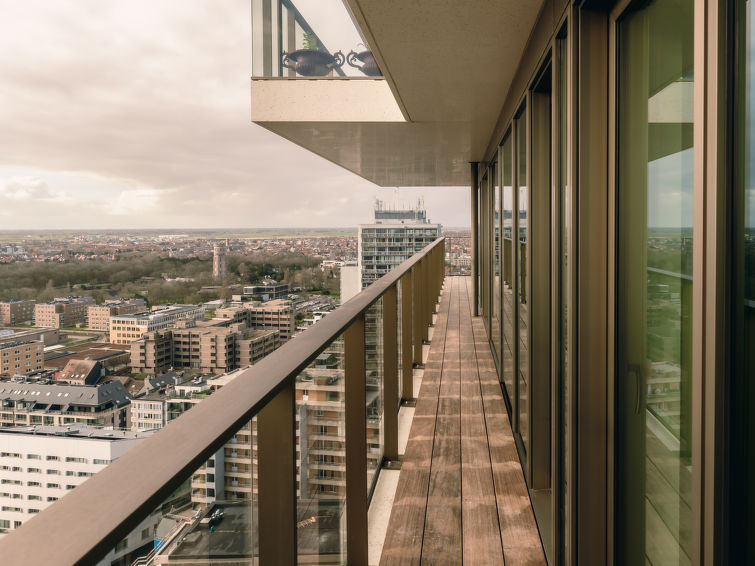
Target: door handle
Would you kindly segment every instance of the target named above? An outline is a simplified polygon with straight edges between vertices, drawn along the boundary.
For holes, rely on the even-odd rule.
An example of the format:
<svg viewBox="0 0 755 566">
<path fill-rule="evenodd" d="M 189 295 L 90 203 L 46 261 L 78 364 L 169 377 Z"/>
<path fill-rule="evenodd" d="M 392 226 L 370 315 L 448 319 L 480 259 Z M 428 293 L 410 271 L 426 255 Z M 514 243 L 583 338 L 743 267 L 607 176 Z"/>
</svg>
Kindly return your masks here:
<svg viewBox="0 0 755 566">
<path fill-rule="evenodd" d="M 636 394 L 635 398 L 634 415 L 640 415 L 641 395 L 641 366 L 638 364 L 628 364 L 627 369 L 628 374 L 633 375 L 634 377 Z"/>
</svg>

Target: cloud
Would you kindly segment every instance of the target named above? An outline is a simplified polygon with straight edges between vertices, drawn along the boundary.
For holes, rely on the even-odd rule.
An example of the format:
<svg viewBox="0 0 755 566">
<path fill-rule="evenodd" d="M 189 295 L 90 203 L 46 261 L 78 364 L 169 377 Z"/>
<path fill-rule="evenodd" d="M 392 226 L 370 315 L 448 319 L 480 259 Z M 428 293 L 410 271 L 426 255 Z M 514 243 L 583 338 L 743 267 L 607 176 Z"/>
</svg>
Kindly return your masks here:
<svg viewBox="0 0 755 566">
<path fill-rule="evenodd" d="M 91 227 L 350 226 L 370 220 L 374 196 L 383 192 L 374 185 L 249 122 L 250 28 L 250 1 L 116 0 L 0 0 L 0 74 L 3 78 L 0 96 L 0 168 L 43 179 L 62 174 L 102 180 L 102 191 L 84 190 L 68 181 L 64 190 L 51 183 L 50 194 L 91 212 L 84 219 Z M 16 187 L 12 178 L 0 176 L 5 209 L 13 210 L 2 227 L 15 228 L 67 227 L 81 224 L 81 216 L 71 219 L 54 207 L 43 207 L 31 214 L 9 195 L 32 199 L 34 187 Z M 468 223 L 468 191 L 460 190 L 453 205 L 429 188 L 424 192 L 430 216 L 447 224 Z"/>
<path fill-rule="evenodd" d="M 38 201 L 42 200 L 51 201 L 57 201 L 64 200 L 67 196 L 63 193 L 55 193 L 51 192 L 49 186 L 43 179 L 33 176 L 17 176 L 9 179 L 0 185 L 0 198 L 7 199 L 14 201 Z"/>
<path fill-rule="evenodd" d="M 130 190 L 125 190 L 120 193 L 114 206 L 109 212 L 114 215 L 127 215 L 150 214 L 156 206 L 160 197 L 159 192 L 153 189 L 134 189 Z"/>
</svg>

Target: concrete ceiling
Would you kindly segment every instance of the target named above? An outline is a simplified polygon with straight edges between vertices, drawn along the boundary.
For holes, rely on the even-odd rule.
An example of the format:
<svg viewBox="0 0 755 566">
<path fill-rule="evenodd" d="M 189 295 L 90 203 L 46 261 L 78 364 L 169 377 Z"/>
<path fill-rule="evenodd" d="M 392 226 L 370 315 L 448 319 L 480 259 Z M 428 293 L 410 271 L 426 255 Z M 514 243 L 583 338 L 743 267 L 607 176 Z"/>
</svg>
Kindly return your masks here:
<svg viewBox="0 0 755 566">
<path fill-rule="evenodd" d="M 324 121 L 313 111 L 310 121 L 299 115 L 298 121 L 284 120 L 279 116 L 255 114 L 253 81 L 253 121 L 381 186 L 465 186 L 469 181 L 469 162 L 481 160 L 497 120 L 543 0 L 346 0 L 379 64 L 404 120 L 357 121 L 353 116 L 334 122 L 330 116 Z M 395 117 L 396 112 L 385 111 L 378 114 Z"/>
</svg>

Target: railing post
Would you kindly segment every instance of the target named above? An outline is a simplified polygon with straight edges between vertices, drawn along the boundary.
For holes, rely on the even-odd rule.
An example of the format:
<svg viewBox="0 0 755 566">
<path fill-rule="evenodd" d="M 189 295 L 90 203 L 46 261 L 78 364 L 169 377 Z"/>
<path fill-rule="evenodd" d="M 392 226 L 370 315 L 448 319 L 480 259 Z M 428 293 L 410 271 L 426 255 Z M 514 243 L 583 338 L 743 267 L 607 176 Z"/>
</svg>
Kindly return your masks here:
<svg viewBox="0 0 755 566">
<path fill-rule="evenodd" d="M 421 278 L 420 271 L 421 261 L 412 267 L 411 271 L 412 289 L 412 325 L 413 361 L 414 365 L 418 367 L 422 365 L 423 358 L 422 353 L 422 325 L 423 321 L 421 305 Z"/>
<path fill-rule="evenodd" d="M 350 325 L 344 333 L 345 375 L 345 404 L 346 486 L 347 560 L 349 565 L 367 566 L 368 560 L 367 529 L 367 493 L 366 398 L 365 341 L 365 319 L 363 311 Z"/>
<path fill-rule="evenodd" d="M 431 314 L 431 309 L 430 296 L 432 288 L 430 284 L 430 258 L 426 255 L 422 261 L 421 274 L 422 272 L 422 297 L 423 319 L 422 335 L 423 343 L 429 343 L 429 327 L 432 321 Z"/>
<path fill-rule="evenodd" d="M 294 379 L 290 378 L 284 388 L 257 414 L 258 494 L 258 517 L 265 519 L 258 521 L 259 529 L 259 552 L 261 564 L 271 564 L 292 565 L 296 564 L 297 543 L 296 538 L 296 462 L 295 435 L 295 408 Z"/>
<path fill-rule="evenodd" d="M 398 460 L 398 387 L 397 332 L 397 289 L 393 284 L 383 296 L 382 314 L 383 318 L 383 368 L 384 372 L 383 381 L 384 433 L 384 458 L 393 461 Z"/>
<path fill-rule="evenodd" d="M 401 277 L 401 303 L 402 363 L 402 400 L 414 399 L 412 357 L 412 300 L 411 277 L 411 273 L 407 273 Z"/>
<path fill-rule="evenodd" d="M 479 283 L 478 279 L 479 261 L 479 251 L 478 247 L 479 233 L 478 214 L 479 202 L 478 164 L 476 161 L 470 164 L 470 176 L 471 232 L 471 241 L 470 243 L 472 252 L 471 263 L 472 293 L 472 316 L 479 316 Z"/>
</svg>

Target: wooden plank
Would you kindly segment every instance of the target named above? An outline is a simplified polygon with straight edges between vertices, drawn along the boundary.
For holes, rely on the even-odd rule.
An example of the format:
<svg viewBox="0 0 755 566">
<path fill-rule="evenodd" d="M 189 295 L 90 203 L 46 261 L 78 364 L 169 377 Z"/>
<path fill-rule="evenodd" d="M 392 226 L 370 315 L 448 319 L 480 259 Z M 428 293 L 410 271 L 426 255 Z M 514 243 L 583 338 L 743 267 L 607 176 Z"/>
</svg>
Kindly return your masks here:
<svg viewBox="0 0 755 566">
<path fill-rule="evenodd" d="M 471 317 L 471 287 L 469 278 L 448 277 L 445 284 L 409 439 L 380 564 L 467 564 L 546 565 L 544 555 L 486 334 L 481 317 Z"/>
<path fill-rule="evenodd" d="M 468 564 L 504 565 L 504 561 L 487 435 L 477 363 L 469 295 L 465 285 L 461 293 L 460 347 L 461 351 L 461 413 L 462 491 L 463 559 Z"/>
<path fill-rule="evenodd" d="M 433 450 L 421 560 L 425 564 L 442 564 L 453 565 L 462 563 L 461 485 L 460 404 L 459 323 L 459 295 L 458 282 L 454 281 L 452 285 L 442 372 L 441 377 L 435 435 Z"/>
<path fill-rule="evenodd" d="M 489 432 L 488 440 L 504 557 L 506 566 L 525 564 L 530 565 L 547 565 L 545 558 L 529 496 L 500 387 L 482 322 L 478 319 L 472 319 L 472 326 L 476 341 L 476 348 L 486 425 Z"/>
<path fill-rule="evenodd" d="M 439 386 L 446 340 L 446 329 L 450 302 L 446 293 L 441 302 L 440 309 L 412 423 L 387 532 L 380 561 L 380 565 L 416 565 L 420 563 L 425 519 L 427 508 L 427 496 L 430 480 L 430 474 L 438 401 Z"/>
</svg>

